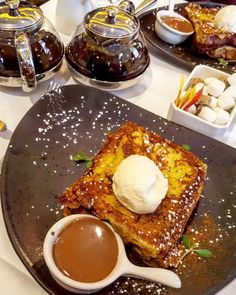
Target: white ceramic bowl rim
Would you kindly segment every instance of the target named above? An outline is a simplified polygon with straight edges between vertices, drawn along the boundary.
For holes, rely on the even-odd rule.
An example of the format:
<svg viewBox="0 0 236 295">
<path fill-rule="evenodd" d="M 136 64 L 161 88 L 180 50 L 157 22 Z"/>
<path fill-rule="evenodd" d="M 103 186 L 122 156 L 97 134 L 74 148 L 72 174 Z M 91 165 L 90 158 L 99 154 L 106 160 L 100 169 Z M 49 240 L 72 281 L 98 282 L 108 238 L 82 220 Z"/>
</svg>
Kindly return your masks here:
<svg viewBox="0 0 236 295">
<path fill-rule="evenodd" d="M 160 25 L 161 25 L 170 31 L 177 34 L 185 36 L 189 36 L 194 33 L 194 31 L 188 32 L 182 32 L 175 29 L 169 26 L 162 21 L 161 20 L 161 16 L 171 16 L 180 18 L 185 20 L 189 22 L 190 21 L 183 16 L 173 11 L 165 10 L 159 10 L 156 14 L 156 18 Z"/>
<path fill-rule="evenodd" d="M 85 218 L 89 218 L 98 219 L 92 215 L 84 214 L 74 214 L 63 218 L 54 224 L 49 230 L 45 238 L 43 246 L 44 259 L 49 269 L 52 274 L 57 280 L 70 287 L 75 289 L 87 291 L 91 291 L 101 289 L 105 287 L 115 281 L 119 276 L 123 274 L 123 271 L 121 259 L 124 255 L 123 253 L 124 249 L 123 243 L 119 235 L 117 235 L 113 228 L 109 224 L 105 223 L 114 233 L 118 244 L 118 251 L 117 262 L 114 268 L 108 276 L 101 280 L 96 282 L 90 283 L 86 283 L 77 281 L 70 278 L 66 276 L 59 270 L 54 261 L 52 251 L 54 244 L 55 240 L 62 230 L 72 222 L 78 219 Z"/>
</svg>

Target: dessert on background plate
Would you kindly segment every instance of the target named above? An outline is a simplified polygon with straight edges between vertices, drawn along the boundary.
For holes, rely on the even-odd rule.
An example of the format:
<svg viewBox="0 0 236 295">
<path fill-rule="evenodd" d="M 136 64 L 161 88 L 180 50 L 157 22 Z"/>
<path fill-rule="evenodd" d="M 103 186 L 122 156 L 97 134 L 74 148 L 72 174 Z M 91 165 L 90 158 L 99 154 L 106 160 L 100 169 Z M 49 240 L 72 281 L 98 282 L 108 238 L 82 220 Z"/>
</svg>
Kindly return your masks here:
<svg viewBox="0 0 236 295">
<path fill-rule="evenodd" d="M 186 5 L 184 9 L 187 18 L 190 20 L 194 27 L 195 33 L 193 37 L 193 45 L 199 53 L 205 54 L 209 56 L 217 59 L 222 58 L 226 60 L 236 60 L 236 6 L 232 5 L 223 7 L 214 7 L 210 8 L 199 5 L 194 3 L 189 3 L 191 4 Z"/>
</svg>

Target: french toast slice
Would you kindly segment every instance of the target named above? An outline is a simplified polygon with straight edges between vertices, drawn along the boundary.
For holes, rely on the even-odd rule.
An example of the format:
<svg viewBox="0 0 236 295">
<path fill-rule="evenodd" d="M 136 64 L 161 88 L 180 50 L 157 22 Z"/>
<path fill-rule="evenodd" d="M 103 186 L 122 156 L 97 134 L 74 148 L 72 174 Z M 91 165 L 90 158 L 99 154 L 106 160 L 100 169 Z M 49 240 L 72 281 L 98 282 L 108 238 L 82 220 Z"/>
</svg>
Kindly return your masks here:
<svg viewBox="0 0 236 295">
<path fill-rule="evenodd" d="M 158 265 L 164 267 L 169 266 L 165 259 L 170 251 L 177 246 L 192 212 L 197 204 L 204 185 L 204 180 L 206 175 L 207 167 L 197 156 L 174 143 L 165 139 L 159 135 L 147 130 L 143 127 L 131 122 L 126 122 L 117 131 L 109 135 L 106 142 L 101 150 L 94 158 L 92 167 L 60 196 L 60 202 L 64 205 L 66 214 L 78 212 L 85 209 L 90 213 L 104 220 L 108 221 L 121 236 L 126 244 L 131 244 L 136 252 L 140 255 L 144 262 L 150 265 Z M 146 156 L 154 161 L 168 180 L 168 191 L 165 197 L 154 213 L 148 214 L 136 214 L 130 211 L 117 200 L 112 189 L 112 179 L 117 167 L 122 160 L 131 154 L 137 154 Z"/>
<path fill-rule="evenodd" d="M 199 4 L 190 3 L 184 7 L 185 12 L 184 13 L 186 17 L 190 20 L 194 27 L 195 33 L 193 37 L 193 45 L 197 50 L 199 52 L 207 55 L 214 58 L 222 58 L 228 60 L 236 60 L 236 33 L 228 32 L 218 28 L 214 27 L 214 19 L 216 14 L 221 7 L 209 8 L 200 6 Z"/>
</svg>

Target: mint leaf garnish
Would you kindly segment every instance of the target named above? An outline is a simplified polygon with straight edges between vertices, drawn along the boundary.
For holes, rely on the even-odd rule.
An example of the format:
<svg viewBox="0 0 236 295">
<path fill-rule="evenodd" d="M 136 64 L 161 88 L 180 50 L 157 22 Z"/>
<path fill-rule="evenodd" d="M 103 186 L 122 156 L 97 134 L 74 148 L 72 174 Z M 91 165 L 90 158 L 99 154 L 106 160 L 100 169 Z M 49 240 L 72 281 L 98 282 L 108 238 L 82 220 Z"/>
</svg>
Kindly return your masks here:
<svg viewBox="0 0 236 295">
<path fill-rule="evenodd" d="M 76 162 L 86 162 L 86 168 L 90 168 L 92 165 L 92 163 L 93 157 L 86 156 L 83 151 L 81 151 L 73 157 L 73 160 Z"/>
<path fill-rule="evenodd" d="M 185 144 L 182 145 L 182 146 L 185 150 L 190 151 L 190 149 L 191 149 L 189 145 Z"/>
<path fill-rule="evenodd" d="M 182 238 L 182 242 L 186 250 L 182 256 L 180 258 L 175 266 L 177 268 L 179 264 L 187 255 L 191 253 L 195 253 L 199 256 L 204 258 L 208 258 L 213 256 L 213 253 L 210 251 L 206 249 L 198 249 L 196 245 L 196 244 L 191 243 L 190 239 L 186 236 L 183 236 Z"/>
</svg>

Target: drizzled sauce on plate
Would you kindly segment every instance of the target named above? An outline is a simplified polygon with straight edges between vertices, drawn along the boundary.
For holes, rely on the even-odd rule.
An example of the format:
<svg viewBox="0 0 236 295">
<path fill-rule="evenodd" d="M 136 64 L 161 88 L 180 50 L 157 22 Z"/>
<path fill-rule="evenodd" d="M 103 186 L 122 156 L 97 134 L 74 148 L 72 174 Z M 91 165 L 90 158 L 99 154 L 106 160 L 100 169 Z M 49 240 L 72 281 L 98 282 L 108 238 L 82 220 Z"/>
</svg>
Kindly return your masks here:
<svg viewBox="0 0 236 295">
<path fill-rule="evenodd" d="M 71 223 L 61 231 L 55 243 L 53 251 L 54 261 L 61 272 L 65 275 L 74 280 L 87 283 L 96 282 L 103 279 L 108 275 L 109 275 L 114 268 L 116 264 L 118 256 L 118 246 L 115 235 L 107 225 L 101 221 L 93 218 L 86 217 L 84 218 L 80 218 Z"/>
<path fill-rule="evenodd" d="M 194 29 L 193 28 L 192 24 L 188 21 L 184 19 L 176 17 L 168 16 L 161 16 L 161 21 L 172 28 L 176 30 L 181 32 L 188 33 L 193 32 Z"/>
</svg>

